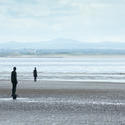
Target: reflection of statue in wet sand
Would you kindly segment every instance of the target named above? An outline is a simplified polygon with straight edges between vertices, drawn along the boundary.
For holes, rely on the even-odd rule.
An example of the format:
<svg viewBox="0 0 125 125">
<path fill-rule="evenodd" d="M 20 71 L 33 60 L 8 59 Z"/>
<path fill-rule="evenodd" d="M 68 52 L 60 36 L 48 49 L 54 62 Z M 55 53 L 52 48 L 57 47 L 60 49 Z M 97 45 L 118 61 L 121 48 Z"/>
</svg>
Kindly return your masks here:
<svg viewBox="0 0 125 125">
<path fill-rule="evenodd" d="M 36 66 L 33 71 L 34 82 L 38 81 L 37 80 L 37 73 Z"/>
<path fill-rule="evenodd" d="M 18 82 L 17 79 L 16 67 L 13 67 L 13 72 L 12 70 L 11 75 L 12 89 L 12 95 L 13 99 L 16 99 L 17 95 L 16 94 L 16 87 Z"/>
</svg>

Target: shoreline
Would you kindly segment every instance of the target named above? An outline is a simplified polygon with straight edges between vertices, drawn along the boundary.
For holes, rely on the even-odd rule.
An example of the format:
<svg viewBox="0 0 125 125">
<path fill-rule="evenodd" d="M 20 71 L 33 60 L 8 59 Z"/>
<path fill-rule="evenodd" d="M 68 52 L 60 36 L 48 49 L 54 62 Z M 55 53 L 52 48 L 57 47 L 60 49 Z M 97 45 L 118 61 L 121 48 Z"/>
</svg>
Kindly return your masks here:
<svg viewBox="0 0 125 125">
<path fill-rule="evenodd" d="M 37 96 L 39 95 L 40 96 L 48 94 L 61 95 L 61 94 L 66 95 L 66 94 L 71 95 L 71 94 L 75 95 L 85 94 L 89 93 L 90 94 L 97 94 L 101 93 L 106 94 L 106 92 L 111 93 L 124 93 L 125 95 L 125 84 L 123 83 L 105 82 L 85 82 L 67 81 L 40 81 L 34 82 L 30 80 L 21 81 L 18 81 L 17 89 L 17 93 L 24 95 L 33 95 L 33 94 Z M 10 81 L 0 81 L 0 95 L 6 95 L 6 96 L 10 95 L 11 91 L 12 85 Z"/>
</svg>

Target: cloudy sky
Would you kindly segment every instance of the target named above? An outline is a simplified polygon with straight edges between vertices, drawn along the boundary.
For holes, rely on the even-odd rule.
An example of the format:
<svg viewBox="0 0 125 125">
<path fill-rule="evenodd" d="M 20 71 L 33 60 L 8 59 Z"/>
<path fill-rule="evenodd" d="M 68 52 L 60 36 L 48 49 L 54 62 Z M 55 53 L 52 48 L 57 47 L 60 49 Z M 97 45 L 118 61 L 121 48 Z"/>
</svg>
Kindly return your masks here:
<svg viewBox="0 0 125 125">
<path fill-rule="evenodd" d="M 0 42 L 13 41 L 41 41 L 54 39 L 61 38 L 77 40 L 84 42 L 84 41 L 91 42 L 113 41 L 118 42 L 125 42 L 125 0 L 0 0 Z"/>
</svg>

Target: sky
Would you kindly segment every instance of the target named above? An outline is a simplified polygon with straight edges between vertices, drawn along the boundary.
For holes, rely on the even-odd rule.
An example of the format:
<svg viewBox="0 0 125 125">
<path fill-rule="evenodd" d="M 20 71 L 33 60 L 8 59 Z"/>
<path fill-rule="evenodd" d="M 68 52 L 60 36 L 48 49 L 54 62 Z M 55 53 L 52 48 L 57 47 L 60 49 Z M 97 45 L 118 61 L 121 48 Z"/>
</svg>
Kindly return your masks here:
<svg viewBox="0 0 125 125">
<path fill-rule="evenodd" d="M 61 38 L 66 39 L 70 39 L 79 41 L 84 42 L 103 42 L 107 41 L 118 42 L 125 42 L 125 0 L 0 0 L 0 42 L 16 41 L 23 42 L 44 41 Z"/>
</svg>

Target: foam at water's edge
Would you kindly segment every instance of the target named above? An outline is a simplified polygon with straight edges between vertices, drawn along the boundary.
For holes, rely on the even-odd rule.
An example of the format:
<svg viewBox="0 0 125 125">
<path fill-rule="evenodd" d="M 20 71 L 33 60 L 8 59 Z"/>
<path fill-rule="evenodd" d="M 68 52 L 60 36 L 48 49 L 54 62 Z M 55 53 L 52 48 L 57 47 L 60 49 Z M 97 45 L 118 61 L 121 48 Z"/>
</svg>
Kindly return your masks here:
<svg viewBox="0 0 125 125">
<path fill-rule="evenodd" d="M 0 102 L 5 101 L 13 101 L 13 99 L 11 98 L 0 98 Z M 24 99 L 24 101 L 29 99 L 27 98 L 17 98 L 16 100 L 20 101 L 21 99 L 23 101 Z"/>
</svg>

